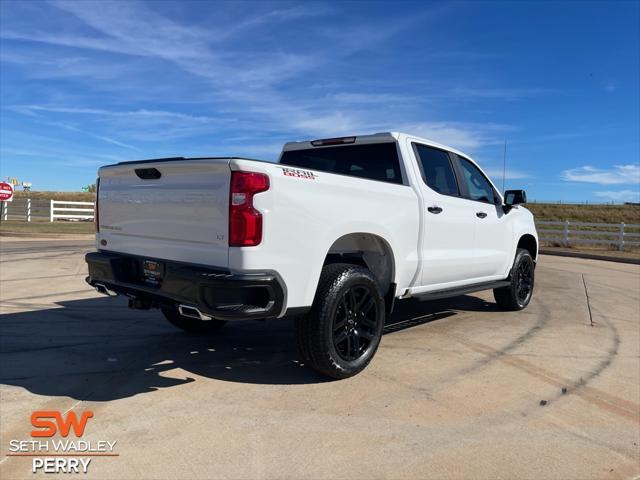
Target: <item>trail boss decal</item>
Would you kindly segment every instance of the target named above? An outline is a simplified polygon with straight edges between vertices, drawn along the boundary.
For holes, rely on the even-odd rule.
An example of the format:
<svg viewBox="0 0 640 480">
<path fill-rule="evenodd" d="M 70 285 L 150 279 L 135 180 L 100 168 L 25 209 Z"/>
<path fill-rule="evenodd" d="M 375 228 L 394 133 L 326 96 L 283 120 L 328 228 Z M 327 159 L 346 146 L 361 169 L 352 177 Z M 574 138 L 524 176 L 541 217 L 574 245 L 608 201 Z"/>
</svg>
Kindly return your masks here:
<svg viewBox="0 0 640 480">
<path fill-rule="evenodd" d="M 286 167 L 277 167 L 282 169 L 284 176 L 290 176 L 294 177 L 307 179 L 314 180 L 318 177 L 313 172 L 294 168 Z"/>
</svg>

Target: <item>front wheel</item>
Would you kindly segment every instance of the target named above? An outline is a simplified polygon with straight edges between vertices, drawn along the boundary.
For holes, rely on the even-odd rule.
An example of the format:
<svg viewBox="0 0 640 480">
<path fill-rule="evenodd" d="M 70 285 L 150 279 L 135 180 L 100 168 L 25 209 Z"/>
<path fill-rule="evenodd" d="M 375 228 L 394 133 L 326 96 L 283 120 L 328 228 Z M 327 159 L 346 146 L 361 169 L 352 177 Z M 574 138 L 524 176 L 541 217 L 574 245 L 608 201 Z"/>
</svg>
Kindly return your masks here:
<svg viewBox="0 0 640 480">
<path fill-rule="evenodd" d="M 517 249 L 515 260 L 509 278 L 510 282 L 509 286 L 496 289 L 493 290 L 495 300 L 499 307 L 505 310 L 515 311 L 524 309 L 529 303 L 533 295 L 535 266 L 533 259 L 528 251 L 524 249 Z"/>
<path fill-rule="evenodd" d="M 209 333 L 219 331 L 226 323 L 226 321 L 213 319 L 211 320 L 199 320 L 181 315 L 176 309 L 162 308 L 162 312 L 167 320 L 174 326 L 185 331 L 192 333 Z"/>
<path fill-rule="evenodd" d="M 330 264 L 323 268 L 315 298 L 310 313 L 296 320 L 296 331 L 298 347 L 302 358 L 311 368 L 325 375 L 339 379 L 351 377 L 362 371 L 372 359 L 379 345 L 384 325 L 384 300 L 377 282 L 369 270 L 360 266 L 349 264 Z"/>
</svg>

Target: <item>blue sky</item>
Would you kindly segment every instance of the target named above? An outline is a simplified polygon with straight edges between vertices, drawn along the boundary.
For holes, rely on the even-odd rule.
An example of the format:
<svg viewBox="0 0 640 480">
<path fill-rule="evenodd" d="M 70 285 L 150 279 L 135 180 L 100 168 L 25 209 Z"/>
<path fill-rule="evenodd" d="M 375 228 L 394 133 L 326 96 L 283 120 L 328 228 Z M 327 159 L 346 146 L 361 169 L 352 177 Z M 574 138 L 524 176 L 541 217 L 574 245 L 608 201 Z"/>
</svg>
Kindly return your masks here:
<svg viewBox="0 0 640 480">
<path fill-rule="evenodd" d="M 503 145 L 507 140 L 507 188 L 526 188 L 531 199 L 574 201 L 640 201 L 640 2 L 375 2 L 164 2 L 18 1 L 2 0 L 0 4 L 0 175 L 32 182 L 36 190 L 77 190 L 94 180 L 97 166 L 124 160 L 172 156 L 240 155 L 275 160 L 284 141 L 398 130 L 421 135 L 463 150 L 474 157 L 501 184 Z"/>
</svg>

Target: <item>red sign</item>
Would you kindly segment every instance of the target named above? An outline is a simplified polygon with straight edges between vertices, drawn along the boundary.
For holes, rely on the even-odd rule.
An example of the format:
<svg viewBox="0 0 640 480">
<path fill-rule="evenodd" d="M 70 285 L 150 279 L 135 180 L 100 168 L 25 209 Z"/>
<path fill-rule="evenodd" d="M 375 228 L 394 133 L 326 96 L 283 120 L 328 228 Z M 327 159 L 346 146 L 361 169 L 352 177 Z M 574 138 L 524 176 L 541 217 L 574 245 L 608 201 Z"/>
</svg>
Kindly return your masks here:
<svg viewBox="0 0 640 480">
<path fill-rule="evenodd" d="M 4 182 L 0 182 L 0 201 L 10 201 L 13 195 L 13 187 L 8 183 Z"/>
</svg>

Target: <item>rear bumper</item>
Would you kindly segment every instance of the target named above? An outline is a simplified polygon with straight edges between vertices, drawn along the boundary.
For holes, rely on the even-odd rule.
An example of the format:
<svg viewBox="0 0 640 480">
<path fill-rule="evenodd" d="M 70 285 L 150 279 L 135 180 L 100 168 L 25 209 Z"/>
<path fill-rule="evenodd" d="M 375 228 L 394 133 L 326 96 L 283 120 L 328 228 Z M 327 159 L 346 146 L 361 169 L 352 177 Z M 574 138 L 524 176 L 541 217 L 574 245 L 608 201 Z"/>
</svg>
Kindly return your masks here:
<svg viewBox="0 0 640 480">
<path fill-rule="evenodd" d="M 164 267 L 164 275 L 159 285 L 150 285 L 144 281 L 142 273 L 143 260 L 157 260 L 142 257 L 104 251 L 88 253 L 85 258 L 88 265 L 89 275 L 86 280 L 92 286 L 102 284 L 106 289 L 138 299 L 154 307 L 175 307 L 179 305 L 193 306 L 210 317 L 221 320 L 274 318 L 282 315 L 284 304 L 284 289 L 277 274 L 268 272 L 235 274 L 224 270 L 158 259 Z"/>
</svg>

